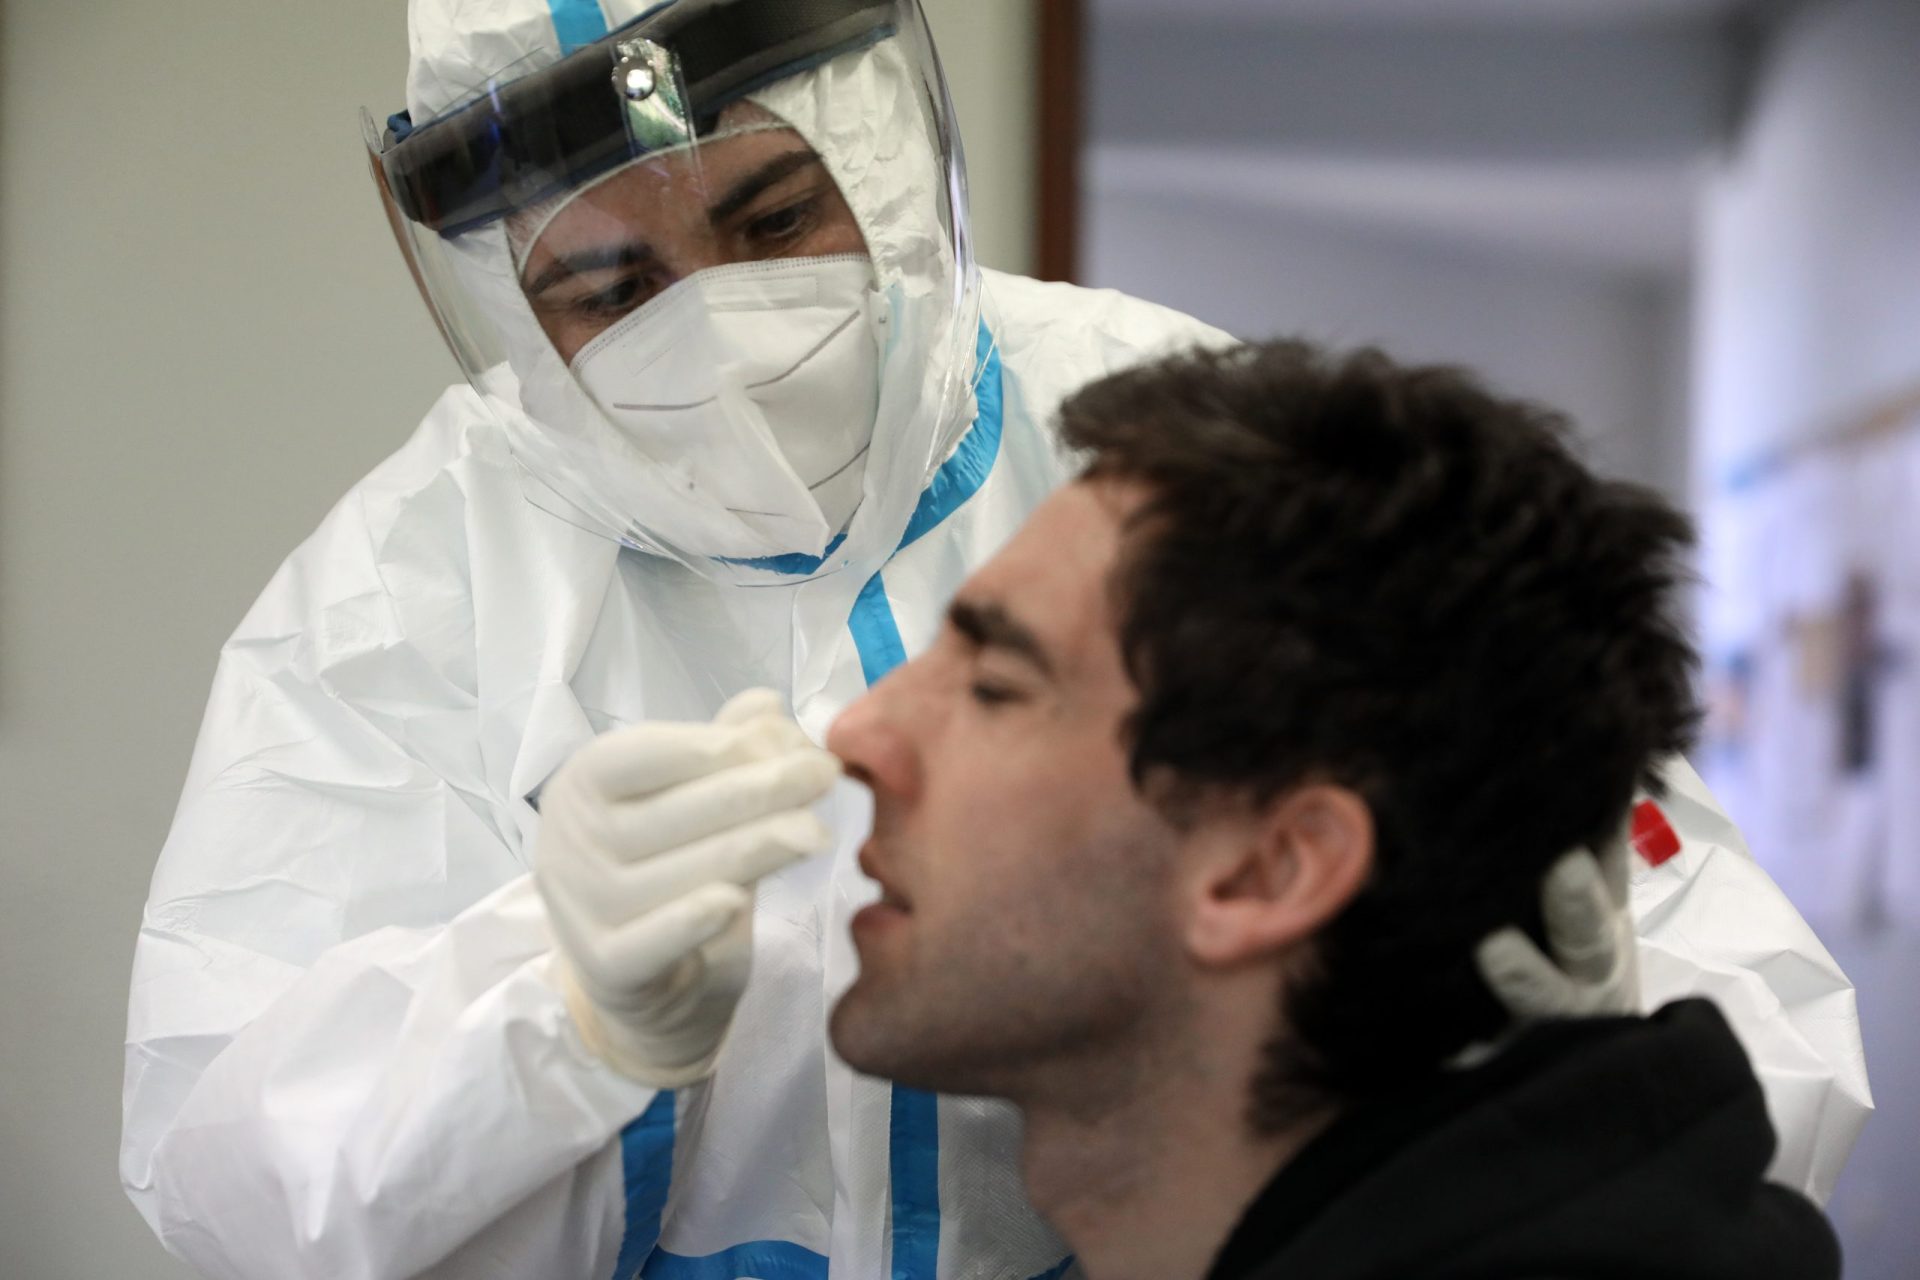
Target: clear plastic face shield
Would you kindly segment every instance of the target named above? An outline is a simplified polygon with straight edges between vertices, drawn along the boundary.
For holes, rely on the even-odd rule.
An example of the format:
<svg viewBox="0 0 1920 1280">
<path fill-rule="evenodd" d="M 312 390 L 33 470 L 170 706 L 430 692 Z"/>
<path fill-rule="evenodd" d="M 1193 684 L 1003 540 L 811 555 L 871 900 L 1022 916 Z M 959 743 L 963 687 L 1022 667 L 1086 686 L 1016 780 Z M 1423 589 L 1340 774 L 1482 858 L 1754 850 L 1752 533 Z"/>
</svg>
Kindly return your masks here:
<svg viewBox="0 0 1920 1280">
<path fill-rule="evenodd" d="M 456 359 L 504 429 L 531 500 L 565 520 L 726 582 L 786 581 L 885 559 L 905 525 L 925 481 L 972 419 L 978 279 L 968 246 L 962 161 L 941 74 L 917 3 L 831 0 L 680 0 L 534 71 L 517 63 L 423 125 L 398 116 L 368 137 L 373 167 L 399 241 Z"/>
</svg>

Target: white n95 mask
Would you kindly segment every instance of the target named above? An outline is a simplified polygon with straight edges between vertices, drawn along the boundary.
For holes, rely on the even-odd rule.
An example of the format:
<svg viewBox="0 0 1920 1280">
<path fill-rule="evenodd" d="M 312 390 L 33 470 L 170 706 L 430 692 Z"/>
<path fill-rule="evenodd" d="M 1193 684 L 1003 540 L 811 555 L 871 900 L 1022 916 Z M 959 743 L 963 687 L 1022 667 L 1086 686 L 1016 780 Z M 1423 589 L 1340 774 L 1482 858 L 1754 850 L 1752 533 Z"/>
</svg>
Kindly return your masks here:
<svg viewBox="0 0 1920 1280">
<path fill-rule="evenodd" d="M 862 255 L 839 255 L 733 264 L 698 271 L 595 337 L 572 361 L 572 375 L 612 425 L 646 455 L 672 466 L 697 500 L 703 493 L 783 548 L 817 555 L 850 518 L 861 499 L 866 459 L 874 431 L 885 308 L 877 305 L 871 263 Z"/>
</svg>

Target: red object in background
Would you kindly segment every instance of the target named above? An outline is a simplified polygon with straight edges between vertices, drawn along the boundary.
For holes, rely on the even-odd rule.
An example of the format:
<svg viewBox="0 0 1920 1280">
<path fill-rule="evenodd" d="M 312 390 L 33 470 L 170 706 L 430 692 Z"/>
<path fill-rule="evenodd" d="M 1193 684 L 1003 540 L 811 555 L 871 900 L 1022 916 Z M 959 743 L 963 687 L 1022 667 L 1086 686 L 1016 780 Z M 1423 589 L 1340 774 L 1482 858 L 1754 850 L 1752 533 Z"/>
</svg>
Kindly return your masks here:
<svg viewBox="0 0 1920 1280">
<path fill-rule="evenodd" d="M 1681 841 L 1656 803 L 1651 800 L 1643 800 L 1633 809 L 1631 837 L 1634 847 L 1648 864 L 1657 867 L 1677 854 L 1681 848 Z"/>
</svg>

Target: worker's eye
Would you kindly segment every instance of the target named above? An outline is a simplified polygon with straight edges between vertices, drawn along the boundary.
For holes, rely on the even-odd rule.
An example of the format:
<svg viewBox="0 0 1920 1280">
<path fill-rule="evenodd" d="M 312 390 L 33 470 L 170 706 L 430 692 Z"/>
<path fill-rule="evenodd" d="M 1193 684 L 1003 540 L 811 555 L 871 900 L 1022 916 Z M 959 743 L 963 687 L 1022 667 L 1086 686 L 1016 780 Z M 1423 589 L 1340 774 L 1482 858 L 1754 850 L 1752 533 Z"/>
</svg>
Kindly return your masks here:
<svg viewBox="0 0 1920 1280">
<path fill-rule="evenodd" d="M 584 317 L 605 320 L 615 319 L 635 309 L 660 292 L 658 284 L 647 275 L 637 274 L 619 278 L 594 291 L 577 296 L 569 304 L 568 310 Z"/>
<path fill-rule="evenodd" d="M 776 252 L 791 245 L 809 233 L 818 222 L 819 200 L 818 195 L 808 195 L 752 218 L 746 225 L 747 237 L 764 252 Z"/>
</svg>

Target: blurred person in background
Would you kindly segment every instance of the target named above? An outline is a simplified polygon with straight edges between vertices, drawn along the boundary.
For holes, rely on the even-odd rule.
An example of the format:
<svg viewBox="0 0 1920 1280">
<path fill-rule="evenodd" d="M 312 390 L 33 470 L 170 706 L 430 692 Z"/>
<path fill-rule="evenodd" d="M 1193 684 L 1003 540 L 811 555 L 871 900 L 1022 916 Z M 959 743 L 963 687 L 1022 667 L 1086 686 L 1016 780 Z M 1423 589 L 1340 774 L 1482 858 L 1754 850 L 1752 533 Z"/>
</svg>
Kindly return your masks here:
<svg viewBox="0 0 1920 1280">
<path fill-rule="evenodd" d="M 141 928 L 129 1018 L 121 1178 L 166 1247 L 218 1276 L 984 1276 L 1060 1275 L 1068 1252 L 1020 1195 L 1013 1114 L 1004 1106 L 893 1087 L 852 1070 L 825 1045 L 825 1011 L 855 975 L 844 922 L 873 892 L 853 861 L 867 802 L 817 746 L 837 712 L 933 636 L 948 596 L 1072 470 L 1049 419 L 1073 388 L 1175 346 L 1228 341 L 1218 330 L 1144 302 L 980 270 L 970 254 L 963 162 L 937 60 L 916 4 L 862 0 L 617 3 L 414 0 L 406 111 L 368 129 L 372 166 L 409 265 L 466 377 L 289 559 L 223 650 L 205 721 Z M 1662 902 L 1638 901 L 1641 969 L 1661 994 L 1714 988 L 1761 1063 L 1787 1141 L 1775 1171 L 1817 1191 L 1829 1186 L 1852 1135 L 1857 1047 L 1844 980 L 1763 875 L 1712 845 L 1718 813 L 1676 762 L 1674 821 L 1688 839 Z M 1611 902 L 1564 944 L 1567 969 L 1509 954 L 1500 989 L 1516 1009 L 1590 1012 L 1619 1006 L 1634 922 Z M 1570 902 L 1597 903 L 1600 871 L 1584 858 L 1560 886 Z"/>
</svg>

